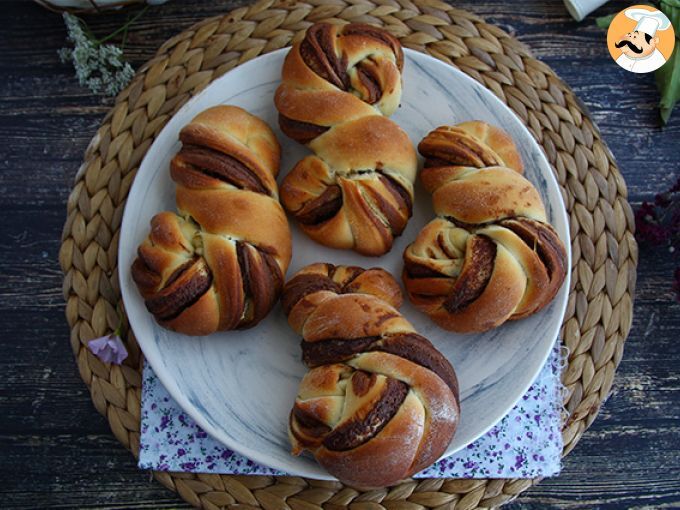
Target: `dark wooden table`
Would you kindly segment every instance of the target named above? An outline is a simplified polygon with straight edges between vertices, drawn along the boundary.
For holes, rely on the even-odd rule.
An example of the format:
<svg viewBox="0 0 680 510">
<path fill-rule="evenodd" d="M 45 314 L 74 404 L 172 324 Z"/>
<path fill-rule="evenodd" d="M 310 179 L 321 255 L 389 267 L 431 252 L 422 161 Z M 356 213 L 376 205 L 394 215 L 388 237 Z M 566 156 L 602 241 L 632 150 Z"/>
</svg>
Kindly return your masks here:
<svg viewBox="0 0 680 510">
<path fill-rule="evenodd" d="M 4 21 L 0 36 L 0 230 L 0 461 L 0 506 L 7 508 L 183 508 L 181 500 L 138 470 L 132 457 L 111 434 L 107 423 L 95 410 L 79 376 L 69 346 L 62 294 L 62 277 L 57 260 L 67 196 L 85 148 L 110 105 L 77 85 L 72 69 L 60 63 L 55 52 L 65 43 L 65 29 L 60 17 L 29 1 L 1 1 Z M 589 508 L 680 508 L 680 305 L 674 300 L 670 282 L 674 264 L 666 250 L 641 249 L 634 323 L 612 393 L 599 417 L 564 463 L 563 474 L 532 489 L 509 508 Z M 656 105 L 658 96 L 651 75 L 634 75 L 616 67 L 607 54 L 604 32 L 596 28 L 592 17 L 579 25 L 568 17 L 561 1 L 468 0 L 457 4 L 478 13 L 517 36 L 561 75 L 587 104 L 621 167 L 634 207 L 670 185 L 680 173 L 680 106 L 669 126 L 660 130 Z M 148 59 L 162 42 L 198 20 L 241 6 L 244 1 L 175 0 L 150 10 L 135 27 L 127 45 L 127 55 L 136 66 Z M 107 34 L 123 22 L 123 13 L 88 19 L 97 34 Z M 617 11 L 630 4 L 616 1 L 599 10 L 598 15 Z"/>
</svg>

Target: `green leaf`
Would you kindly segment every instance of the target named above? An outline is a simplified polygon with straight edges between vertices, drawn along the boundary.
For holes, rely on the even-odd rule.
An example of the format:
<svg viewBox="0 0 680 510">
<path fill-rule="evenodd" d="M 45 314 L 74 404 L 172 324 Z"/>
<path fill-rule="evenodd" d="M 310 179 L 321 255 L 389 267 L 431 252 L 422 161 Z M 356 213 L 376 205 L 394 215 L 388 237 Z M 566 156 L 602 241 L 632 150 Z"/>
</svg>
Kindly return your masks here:
<svg viewBox="0 0 680 510">
<path fill-rule="evenodd" d="M 680 99 L 680 52 L 677 45 L 670 59 L 660 68 L 655 73 L 657 85 L 661 95 L 660 103 L 659 103 L 661 118 L 664 124 L 668 122 L 673 108 Z"/>
<path fill-rule="evenodd" d="M 674 27 L 676 38 L 680 37 L 679 28 L 680 30 L 680 0 L 661 0 L 660 5 L 660 9 L 669 19 Z"/>
<path fill-rule="evenodd" d="M 604 29 L 609 27 L 611 23 L 616 16 L 618 14 L 615 14 L 617 13 L 606 16 L 604 16 L 596 18 L 596 23 L 597 27 Z"/>
<path fill-rule="evenodd" d="M 661 0 L 660 7 L 661 11 L 671 20 L 676 34 L 676 46 L 670 59 L 660 68 L 655 73 L 656 81 L 661 97 L 659 105 L 662 122 L 666 124 L 670 118 L 673 109 L 675 105 L 680 99 L 680 42 L 678 38 L 680 35 L 680 0 Z"/>
</svg>

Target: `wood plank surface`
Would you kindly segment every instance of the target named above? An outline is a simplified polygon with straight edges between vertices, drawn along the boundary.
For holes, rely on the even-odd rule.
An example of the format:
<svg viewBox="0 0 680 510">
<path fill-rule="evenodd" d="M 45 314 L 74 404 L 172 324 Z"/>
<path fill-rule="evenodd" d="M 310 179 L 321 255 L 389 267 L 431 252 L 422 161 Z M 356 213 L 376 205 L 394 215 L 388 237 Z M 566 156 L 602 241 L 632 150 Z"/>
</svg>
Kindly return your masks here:
<svg viewBox="0 0 680 510">
<path fill-rule="evenodd" d="M 55 51 L 65 43 L 65 29 L 60 17 L 28 1 L 6 0 L 0 2 L 4 20 L 0 35 L 0 221 L 0 333 L 2 352 L 0 359 L 0 506 L 4 508 L 184 508 L 180 499 L 137 469 L 132 456 L 112 437 L 106 420 L 95 411 L 70 352 L 62 292 L 62 278 L 57 261 L 68 193 L 86 146 L 113 101 L 96 97 L 77 85 L 72 69 L 60 63 Z M 674 299 L 670 285 L 674 262 L 665 250 L 641 248 L 634 323 L 611 395 L 596 421 L 564 463 L 562 475 L 542 482 L 506 508 L 513 509 L 639 509 L 680 508 L 680 305 Z M 579 24 L 568 17 L 561 1 L 466 0 L 455 4 L 475 12 L 514 34 L 570 84 L 590 110 L 620 165 L 634 207 L 668 186 L 680 175 L 680 107 L 664 130 L 659 127 L 656 106 L 658 97 L 652 76 L 633 75 L 617 67 L 607 55 L 604 31 L 596 28 L 592 17 Z M 247 4 L 242 1 L 175 0 L 151 9 L 131 31 L 126 53 L 136 67 L 151 57 L 162 42 L 198 20 Z M 108 34 L 122 23 L 126 14 L 118 13 L 86 18 L 96 34 Z M 630 4 L 616 0 L 599 9 L 598 14 L 612 13 Z"/>
</svg>

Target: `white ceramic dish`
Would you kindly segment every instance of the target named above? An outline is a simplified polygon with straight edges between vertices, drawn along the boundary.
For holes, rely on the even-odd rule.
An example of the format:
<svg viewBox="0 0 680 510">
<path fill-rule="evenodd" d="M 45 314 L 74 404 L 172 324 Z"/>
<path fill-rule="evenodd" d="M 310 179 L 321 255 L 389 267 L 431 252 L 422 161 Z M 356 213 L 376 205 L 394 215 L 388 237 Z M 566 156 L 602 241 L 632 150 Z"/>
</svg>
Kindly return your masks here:
<svg viewBox="0 0 680 510">
<path fill-rule="evenodd" d="M 232 449 L 257 462 L 294 475 L 328 479 L 329 475 L 310 457 L 291 457 L 287 435 L 287 418 L 305 368 L 300 360 L 300 339 L 289 327 L 279 305 L 255 329 L 191 338 L 159 328 L 146 309 L 129 273 L 139 243 L 147 236 L 150 218 L 161 210 L 175 210 L 174 187 L 168 172 L 170 160 L 179 148 L 178 131 L 203 109 L 218 104 L 236 104 L 265 119 L 274 129 L 283 147 L 280 179 L 308 150 L 287 138 L 279 131 L 272 97 L 279 82 L 280 71 L 286 50 L 280 50 L 243 64 L 217 80 L 191 100 L 169 121 L 149 150 L 138 171 L 127 201 L 120 237 L 119 262 L 121 289 L 129 320 L 148 362 L 177 403 L 209 434 Z M 569 284 L 567 280 L 551 305 L 523 321 L 508 323 L 493 331 L 478 335 L 457 335 L 438 328 L 428 318 L 406 303 L 401 310 L 421 334 L 429 338 L 453 363 L 461 384 L 461 422 L 457 433 L 445 454 L 449 455 L 475 440 L 504 416 L 528 388 L 546 360 L 561 325 Z M 559 189 L 541 149 L 516 116 L 485 88 L 461 72 L 424 54 L 406 50 L 403 103 L 392 119 L 405 129 L 415 144 L 434 127 L 478 118 L 505 128 L 517 143 L 526 167 L 525 175 L 540 190 L 551 222 L 569 250 L 568 222 Z M 389 254 L 379 258 L 364 257 L 351 252 L 328 249 L 311 241 L 291 222 L 293 234 L 293 258 L 287 277 L 309 263 L 321 261 L 367 267 L 380 265 L 397 277 L 401 274 L 403 249 L 433 216 L 430 197 L 417 183 L 413 218 Z"/>
</svg>

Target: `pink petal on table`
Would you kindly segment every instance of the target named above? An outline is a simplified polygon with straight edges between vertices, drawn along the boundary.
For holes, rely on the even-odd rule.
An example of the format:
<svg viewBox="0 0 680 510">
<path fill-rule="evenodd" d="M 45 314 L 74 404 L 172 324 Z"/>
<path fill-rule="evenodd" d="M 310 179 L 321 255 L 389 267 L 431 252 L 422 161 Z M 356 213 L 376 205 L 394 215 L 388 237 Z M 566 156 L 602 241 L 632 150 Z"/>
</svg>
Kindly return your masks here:
<svg viewBox="0 0 680 510">
<path fill-rule="evenodd" d="M 88 343 L 88 347 L 93 354 L 106 363 L 111 363 L 120 365 L 127 357 L 128 353 L 126 348 L 119 336 L 113 334 L 90 340 Z"/>
</svg>

